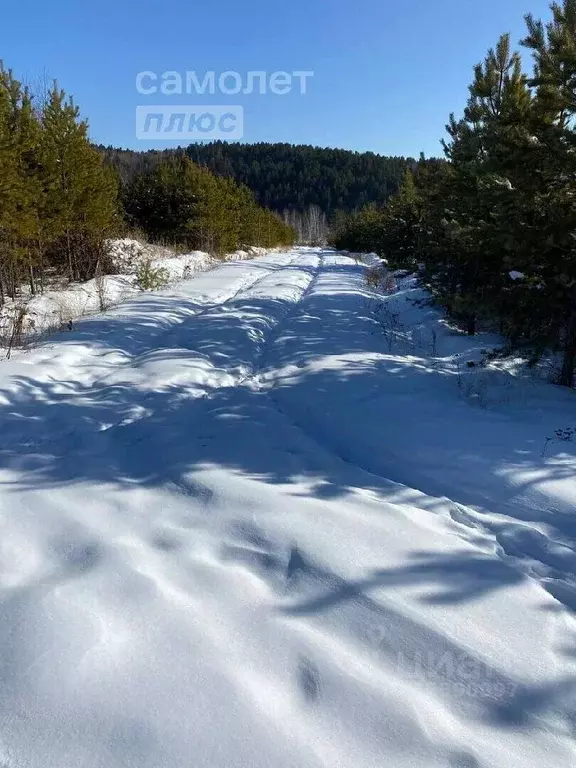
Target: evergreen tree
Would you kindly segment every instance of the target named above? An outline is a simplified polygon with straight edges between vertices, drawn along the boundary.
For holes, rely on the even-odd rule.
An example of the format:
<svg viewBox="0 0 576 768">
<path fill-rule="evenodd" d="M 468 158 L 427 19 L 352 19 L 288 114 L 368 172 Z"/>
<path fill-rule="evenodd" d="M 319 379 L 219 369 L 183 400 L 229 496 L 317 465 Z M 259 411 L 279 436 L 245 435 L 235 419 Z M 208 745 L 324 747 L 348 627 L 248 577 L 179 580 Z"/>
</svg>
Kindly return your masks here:
<svg viewBox="0 0 576 768">
<path fill-rule="evenodd" d="M 303 214 L 316 205 L 325 216 L 330 217 L 338 210 L 349 212 L 356 211 L 371 203 L 383 205 L 390 196 L 397 192 L 405 171 L 415 161 L 400 157 L 383 157 L 370 152 L 364 153 L 300 145 L 259 143 L 252 145 L 218 141 L 205 144 L 193 144 L 185 151 L 193 162 L 208 169 L 217 176 L 231 177 L 238 185 L 246 185 L 252 192 L 259 205 L 278 212 L 295 211 Z M 124 184 L 130 184 L 134 177 L 152 169 L 180 151 L 170 150 L 139 152 L 100 146 L 100 150 L 106 161 L 116 167 Z"/>
<path fill-rule="evenodd" d="M 15 131 L 17 123 L 17 116 L 21 95 L 21 86 L 14 78 L 11 72 L 0 65 L 0 260 L 0 291 L 3 304 L 6 291 L 14 293 L 14 270 L 15 250 L 17 238 L 18 206 L 22 196 L 21 179 L 19 172 L 17 145 L 15 139 Z"/>
<path fill-rule="evenodd" d="M 293 232 L 271 213 L 259 207 L 248 189 L 238 185 L 230 178 L 214 176 L 209 170 L 194 163 L 185 155 L 180 154 L 165 161 L 149 172 L 140 174 L 123 191 L 124 204 L 130 223 L 143 229 L 152 240 L 205 250 L 218 254 L 234 251 L 242 245 L 257 245 L 270 246 L 293 241 Z"/>
<path fill-rule="evenodd" d="M 93 276 L 96 267 L 105 269 L 103 240 L 118 224 L 117 185 L 114 170 L 104 166 L 100 153 L 89 143 L 86 123 L 80 120 L 77 108 L 55 85 L 41 110 L 35 108 L 32 94 L 17 81 L 11 72 L 0 65 L 0 300 L 4 302 L 6 295 L 14 299 L 26 281 L 32 294 L 43 289 L 45 272 L 49 268 L 60 272 L 65 269 L 69 279 L 83 279 Z"/>
<path fill-rule="evenodd" d="M 87 122 L 79 119 L 79 109 L 55 84 L 50 92 L 42 114 L 42 137 L 40 154 L 43 186 L 46 192 L 41 216 L 45 222 L 51 246 L 52 258 L 64 258 L 70 280 L 89 278 L 94 275 L 99 261 L 103 258 L 102 242 L 116 224 L 117 198 L 117 188 L 113 172 L 103 166 L 102 158 L 89 141 Z"/>
<path fill-rule="evenodd" d="M 529 285 L 538 286 L 535 291 L 544 340 L 552 345 L 554 340 L 563 353 L 563 364 L 559 380 L 562 385 L 573 386 L 576 366 L 576 244 L 573 234 L 576 230 L 576 206 L 574 202 L 576 170 L 576 134 L 573 123 L 576 110 L 576 0 L 564 0 L 551 4 L 552 20 L 547 24 L 536 20 L 529 14 L 526 18 L 528 33 L 524 44 L 534 52 L 534 75 L 531 83 L 536 89 L 534 122 L 539 151 L 540 170 L 539 179 L 541 184 L 535 195 L 536 222 L 545 245 L 545 251 L 536 254 L 528 265 Z"/>
<path fill-rule="evenodd" d="M 461 320 L 469 333 L 475 333 L 478 323 L 496 324 L 513 346 L 526 349 L 535 358 L 545 350 L 560 351 L 564 360 L 558 382 L 573 386 L 576 363 L 576 135 L 574 128 L 576 82 L 576 0 L 552 3 L 552 20 L 547 24 L 526 16 L 528 34 L 524 43 L 534 54 L 534 77 L 525 76 L 519 54 L 512 51 L 509 36 L 504 36 L 475 69 L 468 102 L 461 120 L 451 114 L 444 146 L 447 163 L 421 160 L 414 169 L 414 186 L 407 179 L 401 192 L 377 215 L 351 217 L 340 230 L 346 236 L 339 240 L 352 250 L 377 250 L 397 265 L 414 267 L 416 263 L 424 263 L 427 282 L 452 315 Z"/>
</svg>

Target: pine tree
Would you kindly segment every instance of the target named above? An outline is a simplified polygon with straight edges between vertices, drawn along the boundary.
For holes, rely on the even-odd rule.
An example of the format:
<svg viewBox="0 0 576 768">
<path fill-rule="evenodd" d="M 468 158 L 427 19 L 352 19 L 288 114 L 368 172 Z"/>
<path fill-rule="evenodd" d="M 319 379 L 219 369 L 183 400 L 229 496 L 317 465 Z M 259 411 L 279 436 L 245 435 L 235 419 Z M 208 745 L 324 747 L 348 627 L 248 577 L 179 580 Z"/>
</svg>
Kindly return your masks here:
<svg viewBox="0 0 576 768">
<path fill-rule="evenodd" d="M 241 245 L 275 245 L 281 242 L 293 242 L 293 232 L 269 212 L 259 207 L 247 188 L 239 187 L 231 178 L 214 176 L 207 168 L 198 166 L 185 155 L 180 154 L 165 161 L 150 172 L 139 175 L 123 192 L 123 201 L 130 223 L 145 230 L 150 238 L 157 241 L 205 250 L 218 255 L 236 250 Z"/>
<path fill-rule="evenodd" d="M 86 122 L 80 120 L 78 110 L 70 99 L 54 85 L 43 107 L 38 109 L 28 88 L 23 88 L 11 72 L 0 65 L 0 303 L 7 297 L 14 298 L 23 291 L 27 281 L 31 294 L 43 290 L 45 273 L 48 268 L 62 273 L 65 269 L 70 279 L 85 279 L 94 275 L 96 266 L 100 271 L 106 270 L 104 240 L 118 225 L 117 180 L 114 170 L 104 166 L 101 155 L 89 142 Z"/>
<path fill-rule="evenodd" d="M 16 128 L 14 138 L 20 184 L 19 189 L 18 214 L 16 221 L 17 250 L 16 255 L 27 273 L 31 294 L 36 293 L 37 288 L 36 284 L 35 269 L 40 268 L 40 280 L 42 280 L 43 253 L 44 247 L 43 224 L 40 214 L 44 198 L 43 189 L 40 176 L 40 158 L 41 128 L 34 110 L 32 97 L 28 89 L 24 89 L 21 94 L 20 104 L 16 116 Z"/>
<path fill-rule="evenodd" d="M 52 258 L 64 260 L 70 280 L 85 279 L 93 276 L 102 256 L 102 240 L 114 227 L 117 207 L 117 186 L 112 172 L 103 166 L 102 158 L 89 141 L 87 122 L 79 119 L 79 111 L 75 104 L 54 84 L 42 113 L 42 137 L 40 155 L 42 172 L 41 176 L 45 194 L 41 213 L 51 245 Z"/>
<path fill-rule="evenodd" d="M 535 108 L 536 136 L 542 148 L 540 162 L 542 187 L 536 197 L 536 204 L 540 217 L 541 231 L 546 243 L 546 251 L 537 255 L 531 265 L 531 280 L 538 281 L 540 302 L 546 302 L 549 311 L 544 316 L 548 336 L 555 336 L 563 353 L 563 362 L 559 383 L 573 387 L 576 367 L 576 244 L 572 233 L 576 230 L 576 206 L 574 202 L 576 165 L 576 133 L 573 128 L 573 120 L 576 110 L 576 0 L 564 0 L 552 4 L 552 21 L 545 25 L 530 15 L 526 17 L 528 32 L 524 44 L 534 52 L 534 76 L 531 83 L 536 89 Z"/>
<path fill-rule="evenodd" d="M 15 236 L 14 226 L 17 216 L 18 199 L 20 195 L 20 179 L 18 173 L 18 165 L 16 148 L 14 140 L 15 113 L 20 96 L 20 85 L 13 77 L 11 72 L 0 66 L 0 219 L 0 292 L 2 303 L 4 303 L 14 252 Z"/>
</svg>

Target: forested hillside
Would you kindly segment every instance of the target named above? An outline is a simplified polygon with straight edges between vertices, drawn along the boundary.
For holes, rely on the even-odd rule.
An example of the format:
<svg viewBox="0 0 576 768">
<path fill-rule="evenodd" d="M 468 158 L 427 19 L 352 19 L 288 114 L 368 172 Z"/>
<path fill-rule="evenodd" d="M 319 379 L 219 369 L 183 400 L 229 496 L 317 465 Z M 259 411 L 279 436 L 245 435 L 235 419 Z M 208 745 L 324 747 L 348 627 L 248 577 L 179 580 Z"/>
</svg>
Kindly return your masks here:
<svg viewBox="0 0 576 768">
<path fill-rule="evenodd" d="M 536 362 L 543 352 L 557 351 L 563 361 L 557 373 L 557 382 L 572 387 L 576 368 L 576 138 L 574 85 L 576 81 L 576 0 L 565 0 L 552 6 L 553 20 L 547 24 L 526 15 L 526 36 L 521 44 L 531 53 L 532 67 L 527 74 L 519 53 L 514 51 L 506 34 L 475 69 L 469 99 L 461 118 L 450 115 L 445 151 L 448 162 L 422 161 L 406 176 L 400 193 L 382 211 L 370 206 L 347 220 L 333 238 L 338 247 L 379 252 L 397 266 L 420 267 L 435 295 L 472 336 L 481 327 L 493 327 L 506 336 L 512 349 L 521 349 Z"/>
<path fill-rule="evenodd" d="M 351 211 L 371 202 L 382 203 L 397 190 L 407 165 L 406 158 L 383 157 L 370 152 L 360 153 L 337 149 L 326 149 L 309 146 L 295 146 L 288 144 L 229 144 L 217 142 L 211 144 L 190 146 L 187 151 L 193 159 L 220 174 L 233 176 L 238 182 L 246 184 L 254 193 L 261 204 L 278 211 L 289 209 L 304 210 L 315 204 L 329 216 L 338 210 Z"/>
<path fill-rule="evenodd" d="M 369 203 L 381 204 L 397 191 L 406 169 L 414 164 L 413 160 L 401 157 L 385 157 L 369 152 L 363 153 L 301 145 L 259 143 L 251 145 L 218 141 L 206 144 L 192 144 L 185 151 L 193 161 L 222 176 L 229 176 L 252 190 L 258 203 L 277 212 L 308 210 L 312 206 L 317 206 L 329 218 L 337 211 L 353 212 Z M 150 169 L 171 154 L 169 150 L 140 152 L 99 147 L 105 158 L 116 167 L 123 181 L 127 182 L 137 173 Z"/>
<path fill-rule="evenodd" d="M 40 100 L 0 63 L 0 304 L 23 295 L 40 293 L 54 280 L 83 281 L 99 276 L 114 268 L 107 254 L 106 239 L 127 234 L 135 227 L 155 242 L 222 254 L 236 250 L 242 245 L 271 246 L 293 242 L 293 230 L 277 216 L 258 205 L 249 189 L 228 178 L 216 176 L 205 167 L 200 167 L 184 155 L 156 153 L 154 164 L 132 165 L 131 183 L 121 185 L 114 167 L 105 161 L 89 139 L 87 123 L 72 99 L 54 84 Z"/>
</svg>

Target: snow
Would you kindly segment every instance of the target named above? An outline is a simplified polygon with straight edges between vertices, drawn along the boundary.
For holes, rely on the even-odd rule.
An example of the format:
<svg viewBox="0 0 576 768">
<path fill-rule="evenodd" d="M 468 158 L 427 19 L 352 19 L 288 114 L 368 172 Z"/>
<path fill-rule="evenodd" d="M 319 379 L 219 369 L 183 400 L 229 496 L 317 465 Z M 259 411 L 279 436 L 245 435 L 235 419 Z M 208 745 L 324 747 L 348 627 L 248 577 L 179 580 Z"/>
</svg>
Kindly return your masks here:
<svg viewBox="0 0 576 768">
<path fill-rule="evenodd" d="M 225 264 L 157 292 L 139 294 L 0 364 L 0 715 L 0 763 L 10 767 L 155 768 L 169 766 L 243 767 L 556 768 L 575 764 L 576 672 L 576 528 L 574 522 L 576 445 L 553 441 L 541 457 L 546 437 L 573 424 L 574 393 L 526 377 L 520 367 L 499 361 L 468 367 L 500 342 L 495 336 L 467 337 L 452 329 L 412 278 L 402 279 L 396 294 L 378 298 L 365 287 L 364 266 L 339 253 L 303 248 Z"/>
<path fill-rule="evenodd" d="M 107 248 L 117 273 L 79 283 L 59 285 L 36 296 L 26 295 L 27 288 L 23 287 L 23 298 L 15 301 L 8 300 L 0 312 L 0 335 L 9 340 L 15 323 L 23 307 L 25 311 L 22 327 L 24 335 L 34 337 L 62 327 L 77 319 L 117 304 L 141 292 L 142 288 L 138 283 L 138 269 L 147 262 L 153 270 L 161 269 L 166 282 L 172 283 L 213 268 L 222 261 L 205 252 L 195 251 L 179 254 L 168 248 L 144 243 L 129 237 L 107 241 Z M 275 250 L 258 247 L 251 247 L 226 255 L 223 260 L 242 260 L 264 255 Z"/>
<path fill-rule="evenodd" d="M 369 267 L 376 267 L 381 266 L 385 261 L 375 253 L 369 253 L 362 256 L 362 263 Z"/>
<path fill-rule="evenodd" d="M 497 185 L 506 187 L 509 191 L 513 191 L 515 189 L 514 188 L 510 180 L 506 178 L 501 178 L 496 176 L 492 178 L 494 179 L 493 180 Z"/>
<path fill-rule="evenodd" d="M 353 258 L 368 267 L 379 267 L 387 264 L 387 260 L 381 257 L 375 253 L 346 253 L 349 257 Z"/>
</svg>

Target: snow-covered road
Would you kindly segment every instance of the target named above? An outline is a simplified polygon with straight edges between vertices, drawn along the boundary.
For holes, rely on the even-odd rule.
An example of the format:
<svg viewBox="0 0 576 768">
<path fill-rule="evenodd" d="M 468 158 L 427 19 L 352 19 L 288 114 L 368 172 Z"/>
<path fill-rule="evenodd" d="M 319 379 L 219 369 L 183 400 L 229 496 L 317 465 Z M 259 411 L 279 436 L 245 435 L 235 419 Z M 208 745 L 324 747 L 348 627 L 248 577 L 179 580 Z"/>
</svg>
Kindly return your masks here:
<svg viewBox="0 0 576 768">
<path fill-rule="evenodd" d="M 481 385 L 473 368 L 464 375 L 454 359 L 474 353 L 470 341 L 449 330 L 438 311 L 417 303 L 422 294 L 410 283 L 376 312 L 360 267 L 343 255 L 317 249 L 296 250 L 223 266 L 163 292 L 144 294 L 0 366 L 0 765 L 9 768 L 367 768 L 556 768 L 576 765 L 576 459 L 568 444 L 552 445 L 545 459 L 540 456 L 547 431 L 573 423 L 574 394 L 498 372 Z M 489 400 L 503 380 L 506 396 Z"/>
</svg>

